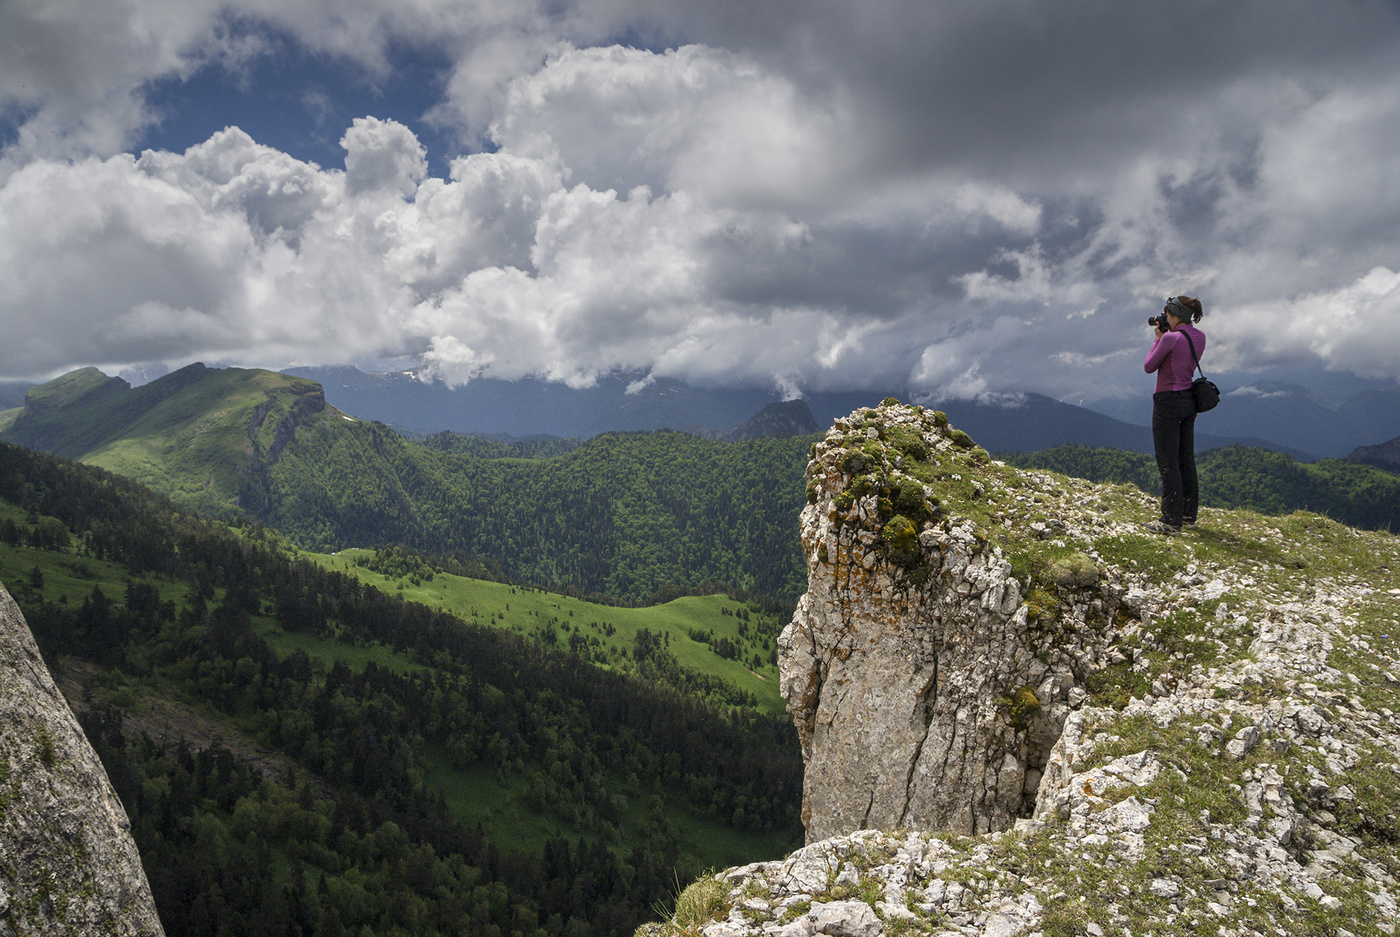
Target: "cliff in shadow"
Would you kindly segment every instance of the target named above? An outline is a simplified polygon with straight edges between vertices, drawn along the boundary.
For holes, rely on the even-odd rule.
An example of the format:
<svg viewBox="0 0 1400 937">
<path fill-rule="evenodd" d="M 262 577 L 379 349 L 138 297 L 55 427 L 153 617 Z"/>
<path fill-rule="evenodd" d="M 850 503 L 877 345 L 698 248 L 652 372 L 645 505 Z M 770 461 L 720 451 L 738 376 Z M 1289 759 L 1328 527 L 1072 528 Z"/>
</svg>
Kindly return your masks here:
<svg viewBox="0 0 1400 937">
<path fill-rule="evenodd" d="M 45 666 L 18 606 L 0 585 L 0 935 L 111 935 L 153 937 L 163 933 L 125 812 L 101 764 Z"/>
<path fill-rule="evenodd" d="M 1140 527 L 1156 515 L 1154 502 L 1134 487 L 1102 485 L 998 464 L 940 413 L 889 401 L 838 420 L 811 452 L 801 529 L 809 586 L 779 644 L 783 691 L 801 739 L 805 763 L 803 816 L 809 845 L 795 854 L 703 877 L 681 893 L 671 920 L 643 928 L 651 934 L 704 934 L 710 937 L 910 934 L 1065 937 L 1085 934 L 1394 935 L 1400 886 L 1400 542 L 1390 533 L 1357 531 L 1305 512 L 1282 518 L 1206 509 L 1197 528 L 1167 539 Z"/>
</svg>

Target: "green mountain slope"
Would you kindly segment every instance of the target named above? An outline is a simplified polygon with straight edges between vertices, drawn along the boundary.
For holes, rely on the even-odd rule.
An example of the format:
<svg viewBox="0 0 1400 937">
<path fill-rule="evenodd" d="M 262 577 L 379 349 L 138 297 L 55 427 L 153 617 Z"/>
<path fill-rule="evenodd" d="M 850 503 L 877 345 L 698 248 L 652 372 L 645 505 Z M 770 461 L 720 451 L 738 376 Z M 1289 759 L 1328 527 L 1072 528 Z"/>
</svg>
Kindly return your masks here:
<svg viewBox="0 0 1400 937">
<path fill-rule="evenodd" d="M 0 438 L 89 463 L 129 476 L 195 510 L 215 514 L 242 514 L 276 527 L 308 549 L 332 551 L 352 546 L 400 544 L 431 553 L 456 552 L 484 559 L 510 578 L 639 600 L 669 589 L 729 586 L 795 601 L 803 582 L 795 527 L 809 439 L 763 439 L 731 445 L 674 432 L 606 434 L 548 459 L 486 458 L 496 451 L 436 437 L 428 446 L 408 441 L 380 424 L 358 421 L 325 405 L 319 384 L 266 371 L 216 370 L 193 365 L 137 389 L 87 368 L 31 390 L 24 412 Z"/>
<path fill-rule="evenodd" d="M 136 389 L 91 367 L 68 374 L 30 390 L 23 411 L 1 435 L 0 439 L 67 457 L 123 474 L 203 512 L 227 512 L 261 489 L 264 476 L 300 424 L 348 418 L 326 405 L 319 384 L 262 370 L 210 369 L 197 362 Z"/>
<path fill-rule="evenodd" d="M 233 529 L 186 513 L 118 475 L 0 444 L 0 578 L 19 600 L 54 674 L 67 690 L 127 809 L 168 933 L 628 934 L 680 876 L 789 849 L 799 842 L 800 754 L 788 720 L 747 708 L 719 707 L 672 688 L 687 683 L 685 663 L 646 625 L 636 625 L 627 654 L 611 653 L 603 667 L 568 639 L 625 612 L 720 630 L 743 609 L 728 601 L 686 599 L 674 609 L 616 609 L 566 600 L 557 648 L 510 633 L 517 616 L 541 621 L 548 597 L 493 583 L 458 597 L 459 617 L 407 600 L 302 557 L 265 527 Z"/>
</svg>

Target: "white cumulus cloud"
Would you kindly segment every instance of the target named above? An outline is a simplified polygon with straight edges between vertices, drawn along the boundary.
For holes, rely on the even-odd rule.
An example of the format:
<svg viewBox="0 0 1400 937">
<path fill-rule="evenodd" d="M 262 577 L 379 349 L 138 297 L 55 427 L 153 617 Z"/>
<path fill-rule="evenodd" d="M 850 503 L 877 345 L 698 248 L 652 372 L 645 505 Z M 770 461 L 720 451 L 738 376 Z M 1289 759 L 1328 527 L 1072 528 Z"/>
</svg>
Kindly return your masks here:
<svg viewBox="0 0 1400 937">
<path fill-rule="evenodd" d="M 1036 17 L 1011 0 L 959 5 L 879 0 L 860 5 L 614 0 L 423 0 L 391 6 L 369 0 L 10 0 L 0 7 L 0 345 L 0 377 L 37 377 L 82 364 L 235 363 L 261 366 L 387 360 L 421 364 L 449 381 L 533 375 L 581 386 L 614 369 L 714 383 L 766 384 L 787 393 L 878 384 L 963 395 L 1029 390 L 1078 398 L 1090 378 L 1101 395 L 1143 393 L 1144 320 L 1169 293 L 1202 296 L 1215 371 L 1304 364 L 1394 380 L 1400 243 L 1400 22 L 1382 0 L 1287 7 L 1261 0 L 1132 4 L 1051 0 Z M 346 154 L 338 166 L 277 149 L 233 125 L 172 151 L 128 152 L 155 121 L 178 122 L 159 90 L 216 70 L 235 78 L 280 66 L 283 53 L 346 63 L 385 85 L 404 55 L 421 55 L 442 73 L 427 113 L 394 114 L 392 101 L 329 130 Z M 461 149 L 430 153 L 431 127 Z M 329 101 L 337 88 L 298 89 Z"/>
</svg>

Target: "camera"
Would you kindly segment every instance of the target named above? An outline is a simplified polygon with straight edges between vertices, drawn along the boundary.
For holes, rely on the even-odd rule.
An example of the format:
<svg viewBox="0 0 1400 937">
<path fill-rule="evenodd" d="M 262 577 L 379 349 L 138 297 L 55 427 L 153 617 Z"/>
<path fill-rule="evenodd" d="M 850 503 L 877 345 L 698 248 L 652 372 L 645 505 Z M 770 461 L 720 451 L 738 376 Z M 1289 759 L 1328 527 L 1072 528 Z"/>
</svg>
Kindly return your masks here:
<svg viewBox="0 0 1400 937">
<path fill-rule="evenodd" d="M 1147 323 L 1151 326 L 1164 332 L 1170 331 L 1170 326 L 1166 314 L 1163 313 L 1156 316 L 1147 318 Z"/>
</svg>

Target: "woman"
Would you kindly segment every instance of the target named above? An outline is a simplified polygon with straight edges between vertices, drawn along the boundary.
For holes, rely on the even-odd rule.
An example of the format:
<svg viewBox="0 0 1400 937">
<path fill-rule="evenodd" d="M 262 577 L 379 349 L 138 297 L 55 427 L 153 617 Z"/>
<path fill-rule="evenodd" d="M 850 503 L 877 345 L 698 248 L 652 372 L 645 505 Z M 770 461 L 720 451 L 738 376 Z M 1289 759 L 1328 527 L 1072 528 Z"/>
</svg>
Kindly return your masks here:
<svg viewBox="0 0 1400 937">
<path fill-rule="evenodd" d="M 1203 309 L 1199 299 L 1181 296 L 1168 299 L 1161 316 L 1151 320 L 1155 329 L 1155 340 L 1144 362 L 1145 373 L 1156 373 L 1152 425 L 1155 452 L 1163 487 L 1161 518 L 1144 526 L 1154 532 L 1169 535 L 1179 533 L 1183 525 L 1195 526 L 1198 507 L 1198 486 L 1194 452 L 1195 403 L 1191 387 L 1197 360 L 1205 348 L 1205 335 L 1193 325 L 1202 318 Z"/>
</svg>

